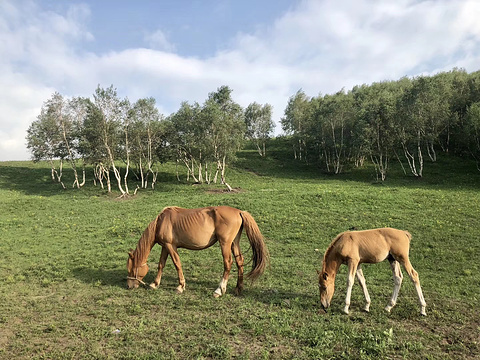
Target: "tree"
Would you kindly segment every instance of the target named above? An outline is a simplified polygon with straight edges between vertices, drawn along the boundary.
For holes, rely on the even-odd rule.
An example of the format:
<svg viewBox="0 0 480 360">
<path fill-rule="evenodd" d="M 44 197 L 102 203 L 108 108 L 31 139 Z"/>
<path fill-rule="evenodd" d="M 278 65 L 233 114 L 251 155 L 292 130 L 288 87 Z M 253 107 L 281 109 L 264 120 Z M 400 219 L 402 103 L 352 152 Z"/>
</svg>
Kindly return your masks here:
<svg viewBox="0 0 480 360">
<path fill-rule="evenodd" d="M 71 114 L 69 111 L 69 102 L 59 93 L 55 92 L 50 99 L 46 101 L 42 107 L 41 114 L 37 117 L 37 121 L 32 124 L 27 131 L 27 146 L 32 152 L 34 161 L 38 161 L 44 159 L 50 162 L 52 179 L 59 182 L 64 189 L 66 187 L 62 181 L 63 163 L 64 159 L 68 159 L 73 170 L 75 179 L 73 186 L 79 187 L 78 176 L 76 168 L 76 154 L 74 146 L 76 137 L 76 131 Z M 57 172 L 54 161 L 57 157 L 60 161 L 59 169 Z"/>
<path fill-rule="evenodd" d="M 281 122 L 282 128 L 286 134 L 292 136 L 293 144 L 294 158 L 301 160 L 305 158 L 305 154 L 307 133 L 306 129 L 308 128 L 307 123 L 311 120 L 312 116 L 310 105 L 310 100 L 300 88 L 294 96 L 290 97 Z"/>
<path fill-rule="evenodd" d="M 353 97 L 349 94 L 344 93 L 343 90 L 333 95 L 325 95 L 316 110 L 315 117 L 315 121 L 318 122 L 320 133 L 319 141 L 323 159 L 325 163 L 327 171 L 336 174 L 342 172 L 344 166 L 349 158 L 351 150 L 351 135 L 353 115 Z"/>
<path fill-rule="evenodd" d="M 75 180 L 73 184 L 73 187 L 77 186 L 77 188 L 84 186 L 86 180 L 85 167 L 85 150 L 83 147 L 85 144 L 84 131 L 83 127 L 85 118 L 86 118 L 88 110 L 88 98 L 74 97 L 68 101 L 67 108 L 71 129 L 71 138 L 69 142 L 69 146 L 72 151 L 68 153 L 71 155 L 71 165 L 74 171 Z M 79 182 L 76 163 L 77 158 L 82 158 L 82 182 Z"/>
<path fill-rule="evenodd" d="M 260 156 L 265 157 L 266 153 L 266 142 L 269 138 L 275 127 L 275 124 L 272 119 L 272 106 L 269 104 L 261 105 L 253 101 L 246 109 L 245 114 L 246 134 L 255 144 L 260 155 Z"/>
<path fill-rule="evenodd" d="M 469 151 L 477 162 L 477 168 L 480 172 L 480 102 L 476 102 L 469 106 L 466 115 L 466 137 L 469 139 L 468 144 Z"/>
<path fill-rule="evenodd" d="M 233 101 L 231 94 L 232 90 L 227 86 L 222 86 L 215 92 L 210 93 L 202 109 L 201 116 L 206 127 L 206 148 L 213 160 L 217 166 L 217 174 L 220 170 L 221 183 L 228 187 L 228 191 L 232 190 L 231 186 L 226 182 L 226 164 L 236 158 L 236 153 L 240 148 L 243 142 L 245 131 L 244 112 L 240 105 Z M 217 175 L 215 175 L 214 182 L 216 182 Z"/>
<path fill-rule="evenodd" d="M 45 102 L 42 107 L 40 113 L 27 130 L 27 134 L 26 138 L 27 142 L 27 147 L 32 154 L 32 160 L 35 162 L 45 160 L 49 162 L 51 166 L 51 175 L 52 181 L 58 181 L 64 189 L 65 187 L 61 179 L 62 175 L 63 161 L 64 160 L 60 159 L 60 166 L 58 171 L 57 171 L 54 160 L 62 156 L 61 147 L 61 139 L 57 121 L 53 115 L 54 113 L 47 102 Z"/>
<path fill-rule="evenodd" d="M 381 181 L 385 180 L 391 155 L 396 145 L 395 127 L 396 109 L 397 100 L 400 93 L 399 87 L 394 83 L 383 82 L 355 88 L 354 93 L 357 104 L 357 119 L 360 121 L 356 124 L 356 128 L 361 128 L 361 131 L 355 131 L 356 139 L 363 138 L 363 150 L 370 158 L 375 167 L 377 174 Z"/>
<path fill-rule="evenodd" d="M 155 98 L 146 98 L 140 99 L 133 105 L 131 113 L 132 121 L 130 133 L 132 138 L 131 151 L 139 173 L 141 182 L 141 187 L 146 188 L 148 184 L 148 178 L 150 174 L 152 178 L 151 185 L 152 189 L 155 187 L 158 171 L 155 165 L 158 159 L 156 148 L 160 141 L 161 131 L 160 122 L 162 118 L 158 110 L 155 106 Z"/>
<path fill-rule="evenodd" d="M 177 164 L 182 161 L 187 169 L 187 182 L 191 175 L 196 183 L 200 181 L 196 176 L 197 160 L 201 157 L 202 142 L 205 140 L 204 131 L 202 128 L 200 117 L 200 107 L 198 103 L 191 105 L 186 102 L 182 102 L 180 109 L 169 118 L 173 128 L 173 132 L 170 138 L 171 145 L 174 149 Z M 177 179 L 178 177 L 178 169 L 177 171 Z"/>
<path fill-rule="evenodd" d="M 88 132 L 87 137 L 92 146 L 93 151 L 91 155 L 96 164 L 96 176 L 103 186 L 102 178 L 105 176 L 107 181 L 107 189 L 111 193 L 110 169 L 112 169 L 122 196 L 128 195 L 129 193 L 126 176 L 123 185 L 120 170 L 115 163 L 116 159 L 124 157 L 127 164 L 126 175 L 128 175 L 129 159 L 129 146 L 128 133 L 129 129 L 128 112 L 130 106 L 128 100 L 119 100 L 116 90 L 113 85 L 108 88 L 104 89 L 98 86 L 93 96 L 95 102 L 90 102 L 85 129 Z"/>
</svg>

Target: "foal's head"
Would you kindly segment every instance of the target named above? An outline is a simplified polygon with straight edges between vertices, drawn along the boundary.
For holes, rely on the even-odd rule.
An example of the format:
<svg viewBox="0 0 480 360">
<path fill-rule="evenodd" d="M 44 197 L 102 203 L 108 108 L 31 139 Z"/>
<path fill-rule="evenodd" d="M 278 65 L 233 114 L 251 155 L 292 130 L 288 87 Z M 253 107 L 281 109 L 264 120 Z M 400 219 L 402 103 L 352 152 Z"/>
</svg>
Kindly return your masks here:
<svg viewBox="0 0 480 360">
<path fill-rule="evenodd" d="M 136 264 L 135 257 L 132 251 L 130 251 L 129 256 L 127 260 L 127 269 L 128 273 L 127 280 L 127 289 L 133 289 L 138 287 L 140 283 L 144 283 L 142 280 L 148 272 L 149 268 L 147 263 L 143 264 Z"/>
<path fill-rule="evenodd" d="M 318 271 L 319 287 L 321 304 L 325 312 L 330 305 L 333 296 L 335 288 L 335 275 L 330 275 L 324 270 L 320 271 L 322 272 Z"/>
</svg>

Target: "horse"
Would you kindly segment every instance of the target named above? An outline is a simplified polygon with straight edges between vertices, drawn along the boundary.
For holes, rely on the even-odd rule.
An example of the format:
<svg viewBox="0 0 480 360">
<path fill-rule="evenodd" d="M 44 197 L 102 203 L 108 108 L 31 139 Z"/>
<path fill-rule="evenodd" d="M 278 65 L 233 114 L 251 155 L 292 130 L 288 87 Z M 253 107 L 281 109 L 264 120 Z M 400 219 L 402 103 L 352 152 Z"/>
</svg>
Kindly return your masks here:
<svg viewBox="0 0 480 360">
<path fill-rule="evenodd" d="M 213 295 L 220 298 L 226 291 L 229 274 L 233 263 L 232 252 L 238 268 L 238 277 L 235 292 L 238 296 L 243 291 L 244 259 L 239 244 L 243 227 L 252 248 L 252 269 L 247 275 L 252 281 L 258 278 L 264 272 L 269 260 L 268 250 L 265 244 L 264 239 L 254 218 L 246 211 L 226 206 L 220 206 L 186 209 L 174 206 L 163 208 L 161 213 L 148 225 L 139 239 L 136 249 L 129 252 L 127 263 L 127 289 L 137 288 L 141 284 L 146 285 L 142 280 L 148 271 L 147 259 L 154 245 L 158 244 L 162 247 L 156 279 L 148 286 L 154 290 L 159 286 L 166 261 L 170 254 L 177 271 L 179 284 L 176 289 L 176 293 L 183 293 L 186 285 L 177 248 L 185 248 L 191 250 L 204 250 L 219 241 L 223 257 L 224 271 L 219 285 Z"/>
<path fill-rule="evenodd" d="M 396 303 L 403 278 L 400 263 L 404 267 L 415 287 L 420 305 L 420 314 L 426 316 L 426 305 L 421 288 L 418 274 L 412 266 L 409 260 L 409 251 L 411 234 L 407 231 L 390 228 L 380 228 L 360 231 L 347 231 L 337 235 L 325 252 L 321 272 L 317 270 L 321 304 L 325 312 L 330 305 L 334 292 L 336 274 L 341 264 L 346 264 L 348 268 L 347 289 L 344 311 L 348 315 L 353 282 L 356 275 L 364 294 L 366 300 L 365 311 L 369 313 L 370 299 L 361 267 L 361 263 L 379 263 L 388 258 L 393 273 L 394 287 L 392 296 L 385 310 L 389 313 Z"/>
</svg>

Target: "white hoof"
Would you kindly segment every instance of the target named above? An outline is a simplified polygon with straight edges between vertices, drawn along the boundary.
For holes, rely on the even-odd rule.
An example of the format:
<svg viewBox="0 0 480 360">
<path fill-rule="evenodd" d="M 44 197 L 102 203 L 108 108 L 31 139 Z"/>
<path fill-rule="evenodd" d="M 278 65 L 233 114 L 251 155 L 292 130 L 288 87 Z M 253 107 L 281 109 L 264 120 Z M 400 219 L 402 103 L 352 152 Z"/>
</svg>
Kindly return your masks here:
<svg viewBox="0 0 480 360">
<path fill-rule="evenodd" d="M 217 298 L 222 296 L 223 294 L 220 288 L 217 288 L 213 294 L 214 297 Z"/>
<path fill-rule="evenodd" d="M 389 314 L 392 308 L 391 306 L 386 306 L 385 309 Z"/>
<path fill-rule="evenodd" d="M 149 288 L 152 289 L 157 289 L 158 287 L 155 283 L 151 283 L 150 285 L 149 283 Z"/>
<path fill-rule="evenodd" d="M 185 288 L 181 285 L 179 285 L 176 289 L 176 293 L 178 294 L 182 294 L 183 293 Z"/>
</svg>

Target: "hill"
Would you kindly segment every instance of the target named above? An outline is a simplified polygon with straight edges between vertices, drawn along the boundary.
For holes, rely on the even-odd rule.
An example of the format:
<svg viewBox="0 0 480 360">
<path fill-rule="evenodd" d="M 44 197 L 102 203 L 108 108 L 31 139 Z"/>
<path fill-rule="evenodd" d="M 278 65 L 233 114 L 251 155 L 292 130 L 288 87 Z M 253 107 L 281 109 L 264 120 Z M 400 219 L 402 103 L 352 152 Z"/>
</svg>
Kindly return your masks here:
<svg viewBox="0 0 480 360">
<path fill-rule="evenodd" d="M 327 175 L 315 168 L 287 160 L 289 155 L 273 149 L 266 160 L 253 151 L 241 151 L 235 166 L 227 170 L 229 182 L 237 191 L 227 194 L 221 186 L 198 185 L 176 180 L 174 164 L 165 164 L 156 189 L 140 191 L 136 196 L 120 199 L 94 186 L 90 178 L 83 189 L 63 189 L 49 180 L 49 167 L 46 163 L 0 162 L 0 249 L 2 256 L 0 271 L 2 298 L 0 305 L 0 356 L 13 359 L 50 358 L 180 358 L 291 358 L 300 359 L 323 358 L 365 359 L 374 358 L 444 359 L 475 358 L 480 350 L 478 301 L 480 280 L 478 258 L 480 251 L 480 175 L 472 162 L 446 156 L 426 166 L 423 179 L 405 176 L 394 165 L 385 183 L 377 182 L 372 168 L 355 169 L 338 176 Z M 144 228 L 164 207 L 170 205 L 194 208 L 212 205 L 228 205 L 249 211 L 256 220 L 265 237 L 271 256 L 271 266 L 255 284 L 246 284 L 242 297 L 233 295 L 237 272 L 234 265 L 226 295 L 216 300 L 212 295 L 220 278 L 223 266 L 218 245 L 199 252 L 179 250 L 187 285 L 184 295 L 175 295 L 176 272 L 169 258 L 159 290 L 125 290 L 127 250 L 134 248 Z M 383 310 L 394 288 L 389 263 L 364 266 L 364 273 L 372 301 L 369 314 L 362 312 L 364 301 L 360 288 L 354 285 L 350 316 L 342 314 L 346 283 L 346 269 L 341 267 L 331 309 L 327 314 L 320 310 L 316 269 L 320 268 L 323 252 L 336 234 L 352 227 L 363 229 L 386 226 L 404 229 L 413 234 L 410 259 L 419 274 L 427 305 L 427 317 L 419 317 L 415 290 L 406 276 L 396 306 L 389 315 Z M 148 262 L 150 269 L 146 283 L 153 281 L 160 250 L 155 246 Z M 244 237 L 240 243 L 247 259 L 250 255 L 247 241 Z M 66 168 L 64 178 L 72 176 Z"/>
</svg>

